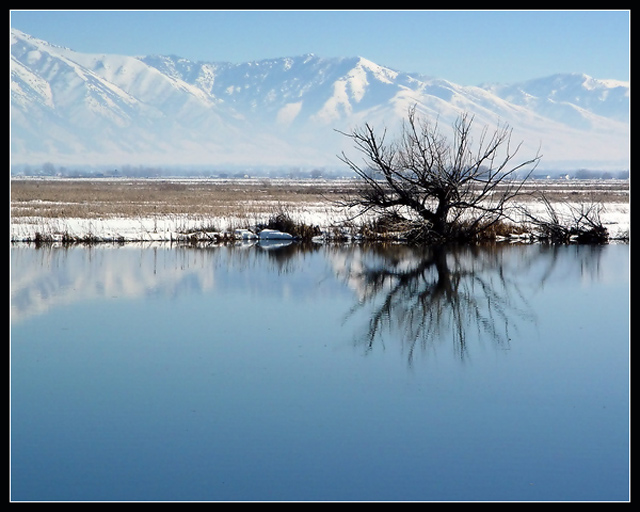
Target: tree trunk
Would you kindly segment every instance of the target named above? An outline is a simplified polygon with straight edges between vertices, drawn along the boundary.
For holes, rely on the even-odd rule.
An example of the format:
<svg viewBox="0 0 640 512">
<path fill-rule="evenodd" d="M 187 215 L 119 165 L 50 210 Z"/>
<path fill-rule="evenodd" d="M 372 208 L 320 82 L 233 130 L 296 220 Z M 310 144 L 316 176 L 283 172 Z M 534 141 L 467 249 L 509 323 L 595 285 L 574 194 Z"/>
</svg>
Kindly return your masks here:
<svg viewBox="0 0 640 512">
<path fill-rule="evenodd" d="M 449 211 L 449 204 L 447 198 L 441 198 L 439 201 L 438 206 L 434 214 L 433 219 L 433 230 L 437 235 L 442 236 L 446 236 L 448 226 L 447 219 Z"/>
</svg>

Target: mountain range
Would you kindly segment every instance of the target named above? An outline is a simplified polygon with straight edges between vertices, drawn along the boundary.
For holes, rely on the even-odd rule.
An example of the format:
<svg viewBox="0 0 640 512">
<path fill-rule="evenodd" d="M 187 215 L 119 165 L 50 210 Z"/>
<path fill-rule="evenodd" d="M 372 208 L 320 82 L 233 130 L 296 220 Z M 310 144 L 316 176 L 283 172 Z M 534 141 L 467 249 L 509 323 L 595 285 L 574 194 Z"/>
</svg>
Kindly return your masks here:
<svg viewBox="0 0 640 512">
<path fill-rule="evenodd" d="M 323 58 L 312 54 L 242 63 L 195 62 L 176 56 L 132 56 L 80 53 L 11 29 L 11 164 L 42 164 L 102 166 L 135 165 L 200 166 L 340 166 L 337 153 L 353 150 L 353 142 L 342 133 L 368 123 L 382 131 L 395 132 L 413 105 L 420 116 L 436 121 L 444 132 L 462 112 L 472 113 L 477 128 L 508 124 L 513 130 L 513 142 L 523 142 L 519 155 L 526 160 L 541 150 L 541 168 L 564 169 L 581 168 L 623 170 L 629 168 L 629 82 L 598 79 L 575 73 L 559 74 L 515 84 L 458 85 L 444 79 L 397 71 L 361 57 Z"/>
</svg>

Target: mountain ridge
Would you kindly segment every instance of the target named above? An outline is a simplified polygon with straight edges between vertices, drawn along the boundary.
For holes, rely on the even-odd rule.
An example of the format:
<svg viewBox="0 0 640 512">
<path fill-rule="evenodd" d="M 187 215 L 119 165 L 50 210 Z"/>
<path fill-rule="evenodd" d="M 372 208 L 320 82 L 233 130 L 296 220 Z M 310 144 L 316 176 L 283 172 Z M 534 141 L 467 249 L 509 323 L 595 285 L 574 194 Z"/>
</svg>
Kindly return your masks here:
<svg viewBox="0 0 640 512">
<path fill-rule="evenodd" d="M 310 54 L 240 63 L 192 61 L 175 55 L 131 56 L 79 53 L 11 29 L 11 154 L 13 163 L 107 164 L 224 165 L 338 165 L 335 155 L 348 148 L 350 141 L 338 133 L 368 123 L 395 131 L 411 106 L 446 128 L 461 112 L 472 112 L 479 127 L 507 123 L 514 131 L 514 139 L 526 141 L 523 148 L 530 152 L 542 145 L 543 163 L 556 166 L 628 169 L 629 111 L 629 83 L 598 79 L 578 74 L 559 74 L 516 84 L 462 86 L 446 80 L 390 69 L 361 56 L 325 58 Z"/>
</svg>

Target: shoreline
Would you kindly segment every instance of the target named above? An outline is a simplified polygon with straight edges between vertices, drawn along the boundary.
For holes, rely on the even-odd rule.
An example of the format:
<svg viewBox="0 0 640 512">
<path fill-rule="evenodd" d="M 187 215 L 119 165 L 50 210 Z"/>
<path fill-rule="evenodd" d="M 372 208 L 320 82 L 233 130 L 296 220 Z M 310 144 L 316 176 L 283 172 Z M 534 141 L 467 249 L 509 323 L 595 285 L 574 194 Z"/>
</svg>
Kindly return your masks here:
<svg viewBox="0 0 640 512">
<path fill-rule="evenodd" d="M 403 241 L 395 234 L 389 233 L 368 237 L 363 235 L 363 224 L 350 220 L 348 212 L 332 203 L 354 187 L 356 181 L 347 179 L 326 180 L 310 179 L 297 180 L 260 178 L 236 179 L 164 178 L 55 178 L 22 177 L 11 179 L 11 208 L 10 243 L 129 243 L 133 242 L 222 243 L 258 239 L 260 227 L 280 228 L 273 221 L 279 217 L 304 230 L 304 238 L 318 242 L 365 240 Z M 544 190 L 555 206 L 578 205 L 582 202 L 597 201 L 603 205 L 602 222 L 609 232 L 610 240 L 628 241 L 630 228 L 629 180 L 530 180 L 524 185 L 527 191 Z M 499 238 L 508 241 L 526 241 L 532 238 L 532 233 L 519 223 L 513 223 L 513 233 Z M 528 207 L 538 207 L 526 195 L 522 199 Z M 294 233 L 284 239 L 302 239 Z M 286 229 L 275 229 L 286 234 Z"/>
</svg>

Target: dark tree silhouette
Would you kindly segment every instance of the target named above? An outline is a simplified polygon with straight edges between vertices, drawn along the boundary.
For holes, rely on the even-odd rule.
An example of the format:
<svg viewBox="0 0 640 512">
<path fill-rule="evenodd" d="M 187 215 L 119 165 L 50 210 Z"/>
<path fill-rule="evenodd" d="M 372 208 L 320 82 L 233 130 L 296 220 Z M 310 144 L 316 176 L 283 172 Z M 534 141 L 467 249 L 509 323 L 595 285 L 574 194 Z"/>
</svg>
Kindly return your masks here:
<svg viewBox="0 0 640 512">
<path fill-rule="evenodd" d="M 500 127 L 492 133 L 485 127 L 481 132 L 475 148 L 472 135 L 473 116 L 463 113 L 453 125 L 453 139 L 449 140 L 439 132 L 438 125 L 417 119 L 415 108 L 410 109 L 399 141 L 389 142 L 385 141 L 386 131 L 379 136 L 369 124 L 346 135 L 352 139 L 356 148 L 365 156 L 362 166 L 343 153 L 340 158 L 360 177 L 361 187 L 342 202 L 343 206 L 359 208 L 358 214 L 372 211 L 392 217 L 417 241 L 468 241 L 480 238 L 506 217 L 511 200 L 516 197 L 540 160 L 539 155 L 517 164 L 513 161 L 521 146 L 511 147 L 511 130 L 508 126 Z"/>
<path fill-rule="evenodd" d="M 439 244 L 430 246 L 402 245 L 377 245 L 367 250 L 352 248 L 351 258 L 345 258 L 341 276 L 359 291 L 358 300 L 348 315 L 364 310 L 369 318 L 363 335 L 355 341 L 368 352 L 377 344 L 383 344 L 386 336 L 401 344 L 411 366 L 418 351 L 432 352 L 440 344 L 450 342 L 455 354 L 463 361 L 468 357 L 468 336 L 488 340 L 500 349 L 509 349 L 512 334 L 518 332 L 518 323 L 535 321 L 520 282 L 523 268 L 517 268 L 524 258 L 517 258 L 516 267 L 511 267 L 504 257 L 509 255 L 504 246 L 484 246 L 450 247 Z"/>
</svg>

